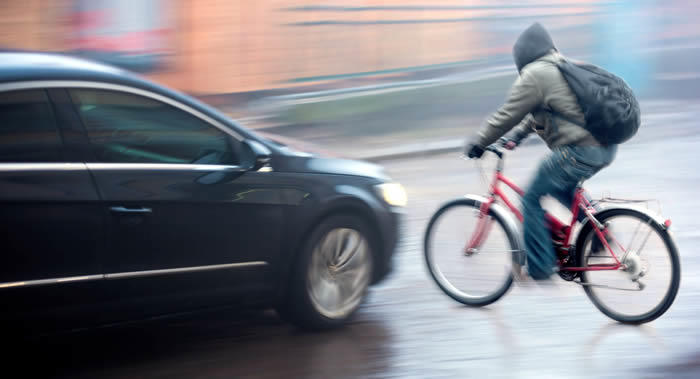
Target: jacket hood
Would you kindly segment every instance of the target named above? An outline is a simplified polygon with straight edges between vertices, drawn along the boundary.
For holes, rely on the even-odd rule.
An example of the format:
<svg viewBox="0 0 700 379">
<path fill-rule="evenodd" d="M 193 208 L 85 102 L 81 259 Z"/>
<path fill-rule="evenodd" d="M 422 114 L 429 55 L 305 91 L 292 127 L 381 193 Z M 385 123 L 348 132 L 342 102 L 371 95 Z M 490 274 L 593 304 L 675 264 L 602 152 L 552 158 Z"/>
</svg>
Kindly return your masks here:
<svg viewBox="0 0 700 379">
<path fill-rule="evenodd" d="M 557 50 L 549 34 L 543 26 L 538 23 L 534 23 L 521 34 L 517 40 L 513 48 L 513 54 L 515 63 L 519 72 L 528 64 L 547 54 L 552 50 Z"/>
</svg>

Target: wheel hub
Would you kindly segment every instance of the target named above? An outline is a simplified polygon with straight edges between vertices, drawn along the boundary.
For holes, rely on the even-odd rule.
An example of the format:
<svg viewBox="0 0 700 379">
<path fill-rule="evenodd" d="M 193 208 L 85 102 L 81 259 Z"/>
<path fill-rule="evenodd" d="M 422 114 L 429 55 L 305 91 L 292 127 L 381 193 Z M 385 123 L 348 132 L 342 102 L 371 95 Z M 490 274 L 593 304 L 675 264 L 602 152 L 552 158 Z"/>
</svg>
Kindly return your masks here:
<svg viewBox="0 0 700 379">
<path fill-rule="evenodd" d="M 622 262 L 625 266 L 623 271 L 627 272 L 631 279 L 634 281 L 645 275 L 646 271 L 643 266 L 641 259 L 636 252 L 628 252 Z"/>
<path fill-rule="evenodd" d="M 372 261 L 369 244 L 362 234 L 356 230 L 347 228 L 337 228 L 330 231 L 321 239 L 313 250 L 311 263 L 309 268 L 307 286 L 313 305 L 320 313 L 329 318 L 342 318 L 351 312 L 359 305 L 370 282 Z"/>
</svg>

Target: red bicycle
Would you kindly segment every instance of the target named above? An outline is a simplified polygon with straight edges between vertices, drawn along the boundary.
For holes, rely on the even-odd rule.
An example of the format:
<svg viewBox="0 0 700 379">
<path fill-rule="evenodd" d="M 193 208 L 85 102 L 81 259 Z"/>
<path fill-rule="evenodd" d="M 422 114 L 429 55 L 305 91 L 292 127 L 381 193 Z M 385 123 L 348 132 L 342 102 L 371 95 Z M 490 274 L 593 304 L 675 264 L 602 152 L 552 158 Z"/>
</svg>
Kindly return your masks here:
<svg viewBox="0 0 700 379">
<path fill-rule="evenodd" d="M 633 201 L 606 199 L 595 202 L 591 201 L 579 183 L 571 208 L 572 220 L 566 224 L 547 212 L 546 217 L 557 253 L 558 274 L 564 279 L 580 284 L 594 305 L 607 316 L 622 323 L 640 324 L 654 320 L 667 311 L 676 297 L 680 282 L 680 264 L 676 246 L 668 230 L 672 221 L 661 219 L 647 210 L 632 205 Z M 439 287 L 454 300 L 470 306 L 483 306 L 495 302 L 505 294 L 513 283 L 513 262 L 525 262 L 525 253 L 518 221 L 522 222 L 523 216 L 499 186 L 502 182 L 522 197 L 523 191 L 503 174 L 504 151 L 493 145 L 485 149 L 497 156 L 498 160 L 488 196 L 467 195 L 442 205 L 430 219 L 424 238 L 424 254 L 430 274 Z M 585 218 L 581 223 L 577 223 L 578 212 L 584 212 Z M 595 210 L 605 203 L 614 205 Z"/>
</svg>

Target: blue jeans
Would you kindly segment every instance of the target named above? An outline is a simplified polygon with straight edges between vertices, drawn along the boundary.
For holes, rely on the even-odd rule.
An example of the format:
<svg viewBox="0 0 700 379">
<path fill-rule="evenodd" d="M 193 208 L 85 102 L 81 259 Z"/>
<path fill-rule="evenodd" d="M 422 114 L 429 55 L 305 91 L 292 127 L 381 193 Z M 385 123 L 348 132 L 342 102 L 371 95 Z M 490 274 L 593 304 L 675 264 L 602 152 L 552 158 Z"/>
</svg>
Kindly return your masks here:
<svg viewBox="0 0 700 379">
<path fill-rule="evenodd" d="M 617 149 L 616 145 L 606 147 L 598 146 L 563 146 L 555 148 L 541 163 L 537 172 L 531 184 L 522 199 L 524 240 L 527 257 L 528 274 L 535 280 L 547 279 L 553 274 L 556 263 L 556 258 L 550 232 L 547 227 L 545 221 L 544 211 L 540 203 L 541 198 L 549 194 L 568 208 L 572 205 L 575 192 L 578 183 L 588 179 L 600 170 L 611 163 L 615 156 Z"/>
</svg>

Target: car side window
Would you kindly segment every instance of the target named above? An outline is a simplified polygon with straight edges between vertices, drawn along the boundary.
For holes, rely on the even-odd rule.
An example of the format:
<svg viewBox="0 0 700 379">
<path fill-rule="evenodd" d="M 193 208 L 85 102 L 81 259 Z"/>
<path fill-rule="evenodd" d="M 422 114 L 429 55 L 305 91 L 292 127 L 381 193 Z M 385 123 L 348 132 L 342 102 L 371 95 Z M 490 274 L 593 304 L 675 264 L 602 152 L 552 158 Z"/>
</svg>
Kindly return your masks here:
<svg viewBox="0 0 700 379">
<path fill-rule="evenodd" d="M 167 104 L 142 96 L 114 91 L 95 89 L 69 89 L 70 94 L 84 123 L 96 160 L 103 163 L 179 163 L 236 165 L 238 160 L 234 151 L 233 140 L 223 131 L 189 113 Z"/>
<path fill-rule="evenodd" d="M 63 160 L 62 151 L 62 141 L 58 131 L 56 121 L 47 95 L 44 90 L 19 90 L 0 93 L 0 162 L 59 162 Z"/>
</svg>

